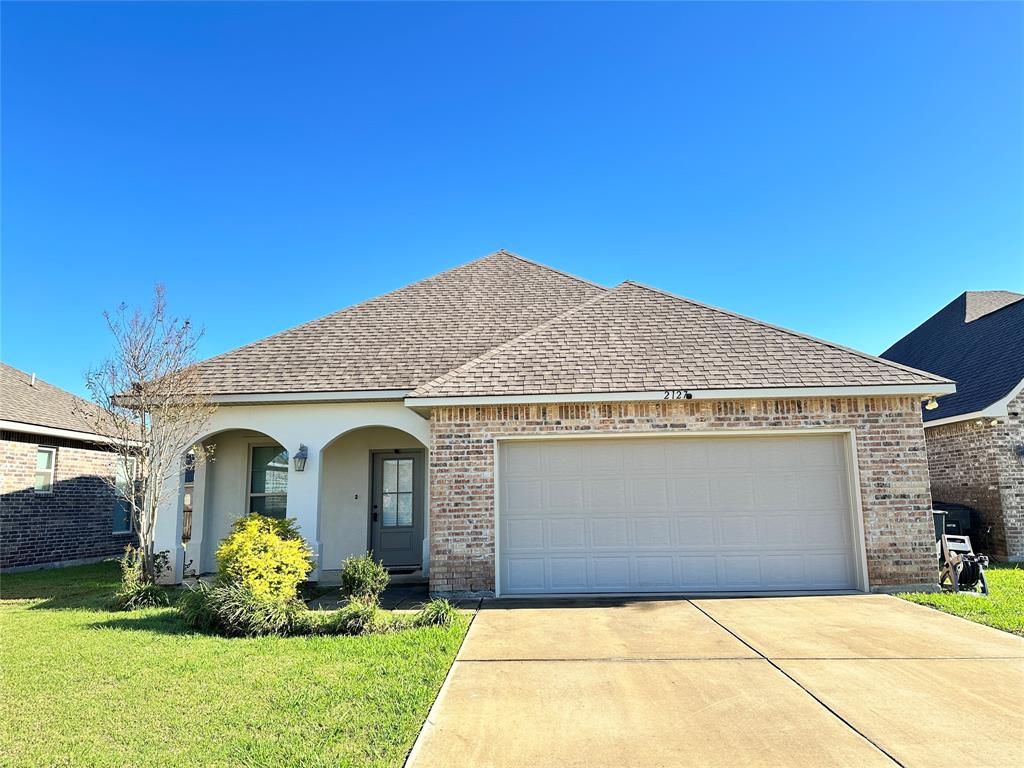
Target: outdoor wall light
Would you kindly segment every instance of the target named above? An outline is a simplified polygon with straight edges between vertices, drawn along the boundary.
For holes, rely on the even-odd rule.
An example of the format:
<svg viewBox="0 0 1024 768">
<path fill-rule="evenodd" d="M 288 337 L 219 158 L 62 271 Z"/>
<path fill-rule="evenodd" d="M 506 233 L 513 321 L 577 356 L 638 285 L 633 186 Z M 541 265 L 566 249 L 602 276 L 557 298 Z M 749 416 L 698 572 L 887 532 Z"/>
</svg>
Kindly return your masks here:
<svg viewBox="0 0 1024 768">
<path fill-rule="evenodd" d="M 308 450 L 306 446 L 300 443 L 299 450 L 295 453 L 293 458 L 295 471 L 300 472 L 304 471 L 308 455 Z"/>
<path fill-rule="evenodd" d="M 925 410 L 935 410 L 939 405 L 937 401 L 934 397 L 930 397 L 925 406 Z"/>
</svg>

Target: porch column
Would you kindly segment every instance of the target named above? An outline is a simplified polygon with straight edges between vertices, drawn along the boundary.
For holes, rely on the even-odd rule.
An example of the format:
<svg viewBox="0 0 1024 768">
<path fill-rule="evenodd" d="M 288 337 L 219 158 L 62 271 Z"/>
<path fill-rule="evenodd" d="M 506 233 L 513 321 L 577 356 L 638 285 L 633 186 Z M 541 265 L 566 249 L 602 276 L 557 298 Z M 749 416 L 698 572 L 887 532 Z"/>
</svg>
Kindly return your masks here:
<svg viewBox="0 0 1024 768">
<path fill-rule="evenodd" d="M 206 572 L 215 570 L 216 563 L 202 563 L 205 520 L 206 492 L 209 463 L 206 459 L 200 459 L 195 463 L 192 496 L 192 513 L 191 538 L 186 547 L 185 560 L 192 560 L 192 568 L 197 575 Z"/>
<path fill-rule="evenodd" d="M 308 578 L 312 581 L 318 581 L 322 566 L 322 549 L 319 537 L 319 496 L 322 446 L 307 445 L 308 454 L 304 470 L 296 472 L 294 457 L 299 448 L 299 443 L 285 446 L 289 452 L 289 466 L 287 500 L 287 516 L 296 519 L 301 534 L 314 555 L 314 567 Z"/>
<path fill-rule="evenodd" d="M 182 530 L 182 511 L 184 488 L 184 469 L 179 474 L 168 479 L 163 485 L 154 534 L 154 552 L 168 551 L 169 555 L 169 567 L 157 580 L 163 584 L 179 584 L 182 580 L 184 557 L 184 549 L 181 542 Z"/>
</svg>

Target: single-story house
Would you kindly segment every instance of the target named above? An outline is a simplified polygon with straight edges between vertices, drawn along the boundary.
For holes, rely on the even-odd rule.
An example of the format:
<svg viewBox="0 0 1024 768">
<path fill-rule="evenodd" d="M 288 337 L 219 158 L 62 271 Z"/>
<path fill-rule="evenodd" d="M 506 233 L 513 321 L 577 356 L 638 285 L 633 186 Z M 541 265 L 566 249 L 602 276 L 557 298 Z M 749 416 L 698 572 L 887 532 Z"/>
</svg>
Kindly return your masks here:
<svg viewBox="0 0 1024 768">
<path fill-rule="evenodd" d="M 216 546 L 236 518 L 250 512 L 294 517 L 316 555 L 315 579 L 331 580 L 345 557 L 371 550 L 390 568 L 425 573 L 434 592 L 512 595 L 594 593 L 867 591 L 933 585 L 937 577 L 921 401 L 956 390 L 947 379 L 631 282 L 610 289 L 502 251 L 200 363 L 203 393 L 219 405 L 200 441 L 214 445 L 213 459 L 195 468 L 190 543 L 182 552 L 181 498 L 169 496 L 158 526 L 157 548 L 175 551 L 175 580 L 188 560 L 199 573 L 213 570 Z"/>
<path fill-rule="evenodd" d="M 975 291 L 963 293 L 883 353 L 881 357 L 934 372 L 957 381 L 957 392 L 938 401 L 936 406 L 923 412 L 933 499 L 937 501 L 974 507 L 991 533 L 978 542 L 991 555 L 1013 561 L 1024 561 L 1024 295 L 1007 291 Z"/>
<path fill-rule="evenodd" d="M 0 498 L 0 569 L 11 570 L 92 562 L 119 555 L 135 540 L 128 506 L 115 489 L 128 487 L 128 479 L 107 436 L 90 432 L 81 412 L 95 407 L 87 401 L 6 364 L 0 363 L 0 464 L 2 491 Z"/>
</svg>

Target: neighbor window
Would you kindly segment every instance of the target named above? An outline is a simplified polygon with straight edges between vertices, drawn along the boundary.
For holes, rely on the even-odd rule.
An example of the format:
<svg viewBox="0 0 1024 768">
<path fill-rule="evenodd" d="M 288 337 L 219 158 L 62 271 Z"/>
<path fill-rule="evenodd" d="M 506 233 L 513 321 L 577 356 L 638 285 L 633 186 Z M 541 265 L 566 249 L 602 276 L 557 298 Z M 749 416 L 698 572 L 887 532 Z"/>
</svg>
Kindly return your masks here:
<svg viewBox="0 0 1024 768">
<path fill-rule="evenodd" d="M 133 528 L 132 506 L 129 494 L 133 494 L 135 490 L 136 470 L 136 458 L 128 458 L 127 463 L 119 457 L 116 461 L 115 482 L 115 492 L 112 527 L 114 533 L 130 533 Z"/>
<path fill-rule="evenodd" d="M 50 447 L 38 447 L 36 455 L 36 466 L 34 478 L 34 490 L 38 493 L 51 493 L 53 484 L 56 448 Z"/>
<path fill-rule="evenodd" d="M 248 512 L 278 518 L 286 517 L 289 454 L 284 448 L 276 446 L 252 446 L 250 456 L 250 479 Z"/>
</svg>

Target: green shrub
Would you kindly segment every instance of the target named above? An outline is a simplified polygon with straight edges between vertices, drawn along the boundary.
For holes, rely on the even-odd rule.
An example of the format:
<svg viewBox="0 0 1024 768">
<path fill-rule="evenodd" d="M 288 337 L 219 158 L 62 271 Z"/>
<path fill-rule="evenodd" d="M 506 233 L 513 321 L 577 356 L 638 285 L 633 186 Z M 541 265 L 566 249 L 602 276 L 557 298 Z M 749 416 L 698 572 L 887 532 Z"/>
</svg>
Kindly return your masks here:
<svg viewBox="0 0 1024 768">
<path fill-rule="evenodd" d="M 305 626 L 306 607 L 301 601 L 261 597 L 253 593 L 249 587 L 241 583 L 219 580 L 211 585 L 200 582 L 194 587 L 187 589 L 179 601 L 178 608 L 184 622 L 193 629 L 204 631 L 213 631 L 228 637 L 248 637 L 268 635 L 286 636 L 300 633 Z"/>
<path fill-rule="evenodd" d="M 341 566 L 341 592 L 350 598 L 377 603 L 380 595 L 388 585 L 390 577 L 385 567 L 374 559 L 371 552 L 365 555 L 346 559 Z"/>
<path fill-rule="evenodd" d="M 120 561 L 122 575 L 120 585 L 112 600 L 112 609 L 127 611 L 143 608 L 165 606 L 170 603 L 164 588 L 148 580 L 145 575 L 143 565 L 143 551 L 139 548 L 129 545 Z M 167 566 L 169 557 L 167 552 L 159 552 L 154 555 L 154 565 L 157 573 L 161 573 Z"/>
<path fill-rule="evenodd" d="M 418 627 L 429 626 L 449 627 L 454 623 L 458 614 L 456 609 L 447 599 L 433 599 L 424 605 L 414 616 L 412 620 L 412 626 Z"/>
<path fill-rule="evenodd" d="M 368 634 L 383 628 L 380 620 L 377 602 L 360 598 L 352 598 L 347 604 L 336 612 L 330 625 L 331 634 L 352 635 L 359 635 Z"/>
<path fill-rule="evenodd" d="M 247 515 L 236 522 L 231 533 L 220 545 L 216 554 L 221 581 L 235 583 L 246 588 L 253 597 L 262 600 L 292 601 L 296 599 L 298 585 L 305 580 L 312 567 L 312 553 L 299 534 L 294 519 L 283 520 L 259 515 Z"/>
</svg>

